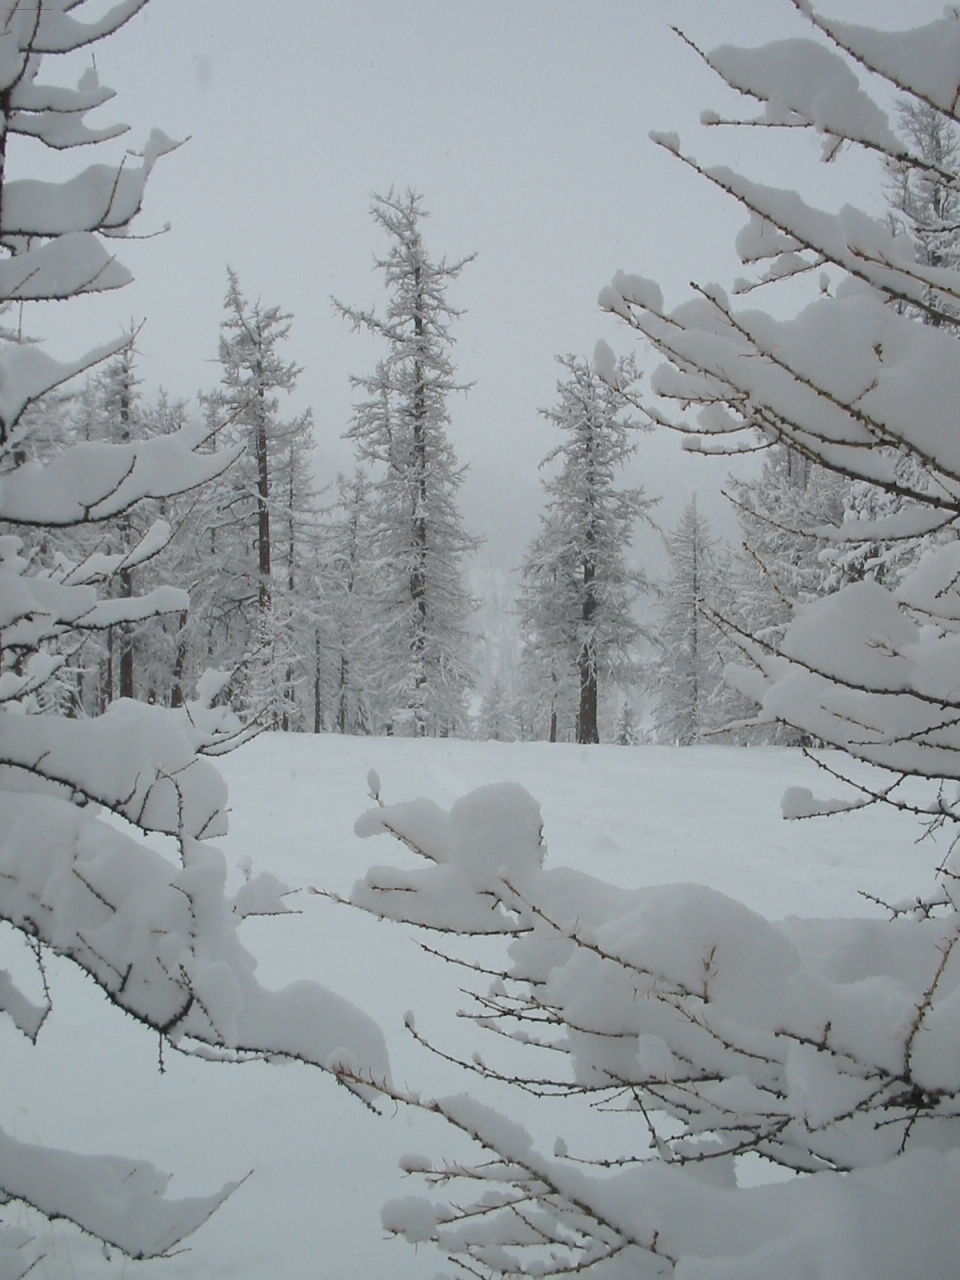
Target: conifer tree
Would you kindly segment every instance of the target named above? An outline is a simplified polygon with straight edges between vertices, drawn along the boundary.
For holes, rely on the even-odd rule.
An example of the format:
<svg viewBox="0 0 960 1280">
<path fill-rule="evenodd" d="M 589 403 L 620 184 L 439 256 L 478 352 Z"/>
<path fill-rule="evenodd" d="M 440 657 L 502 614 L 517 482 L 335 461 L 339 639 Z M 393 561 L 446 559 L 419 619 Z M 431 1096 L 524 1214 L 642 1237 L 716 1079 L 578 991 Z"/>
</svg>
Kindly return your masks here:
<svg viewBox="0 0 960 1280">
<path fill-rule="evenodd" d="M 302 719 L 296 709 L 296 690 L 306 680 L 306 654 L 314 648 L 306 638 L 314 589 L 298 590 L 300 566 L 307 563 L 314 511 L 314 496 L 309 460 L 313 442 L 311 411 L 289 420 L 280 419 L 279 396 L 294 391 L 300 370 L 296 363 L 283 361 L 279 347 L 288 337 L 293 317 L 279 307 L 247 302 L 235 272 L 229 269 L 220 340 L 221 388 L 203 400 L 211 428 L 219 428 L 224 440 L 242 449 L 238 462 L 224 475 L 217 492 L 207 500 L 203 536 L 210 564 L 216 568 L 207 610 L 206 658 L 235 671 L 235 692 L 243 704 L 271 723 L 288 728 Z"/>
<path fill-rule="evenodd" d="M 636 721 L 636 713 L 632 702 L 624 700 L 621 706 L 617 721 L 615 736 L 616 745 L 627 746 L 637 746 L 640 740 L 640 734 Z"/>
<path fill-rule="evenodd" d="M 456 500 L 464 476 L 447 433 L 449 396 L 468 387 L 457 382 L 451 356 L 450 323 L 461 314 L 447 300 L 447 289 L 471 259 L 433 261 L 423 243 L 423 197 L 409 190 L 402 195 L 393 191 L 374 198 L 370 213 L 390 242 L 386 255 L 375 259 L 390 297 L 383 317 L 336 303 L 345 319 L 385 341 L 388 351 L 370 376 L 351 379 L 365 398 L 356 405 L 353 423 L 346 435 L 355 442 L 359 460 L 373 466 L 373 543 L 380 574 L 374 588 L 379 666 L 375 681 L 394 728 L 418 736 L 458 732 L 466 726 L 466 696 L 474 681 L 468 620 L 474 606 L 462 580 L 463 557 L 476 549 L 479 540 L 466 533 Z"/>
<path fill-rule="evenodd" d="M 640 488 L 616 489 L 617 473 L 636 450 L 635 434 L 640 425 L 628 416 L 626 395 L 637 376 L 633 360 L 620 361 L 606 381 L 582 359 L 571 355 L 557 358 L 565 372 L 558 384 L 558 407 L 540 411 L 565 437 L 544 459 L 542 467 L 559 460 L 561 469 L 543 484 L 547 500 L 539 531 L 524 561 L 520 614 L 525 650 L 533 652 L 533 665 L 545 672 L 551 688 L 550 739 L 556 741 L 560 698 L 557 686 L 574 676 L 577 693 L 577 740 L 582 743 L 599 743 L 598 690 L 603 678 L 629 684 L 638 677 L 634 650 L 642 632 L 631 611 L 637 595 L 648 587 L 644 574 L 628 565 L 626 556 L 635 524 L 652 504 Z"/>
<path fill-rule="evenodd" d="M 509 694 L 500 676 L 496 675 L 483 696 L 480 707 L 477 735 L 481 740 L 507 742 L 514 741 L 517 737 L 517 726 L 511 710 Z"/>
<path fill-rule="evenodd" d="M 670 561 L 670 575 L 662 590 L 658 638 L 661 650 L 655 678 L 656 699 L 655 724 L 659 740 L 683 746 L 701 743 L 707 735 L 721 728 L 739 709 L 737 695 L 723 683 L 723 666 L 732 654 L 714 620 L 717 611 L 724 614 L 725 566 L 694 494 L 674 531 L 664 538 Z"/>
<path fill-rule="evenodd" d="M 887 161 L 889 180 L 886 194 L 896 228 L 903 230 L 913 240 L 920 261 L 926 266 L 956 268 L 960 265 L 960 193 L 949 175 L 960 167 L 960 133 L 955 122 L 926 102 L 905 96 L 898 103 L 897 120 L 898 130 L 911 154 L 920 160 L 921 164 Z M 918 310 L 914 313 L 936 327 L 960 313 L 960 308 L 946 295 L 930 287 L 927 300 L 935 304 L 934 312 Z"/>
<path fill-rule="evenodd" d="M 775 647 L 792 617 L 793 605 L 816 599 L 827 591 L 830 568 L 823 557 L 830 547 L 822 532 L 829 526 L 840 527 L 848 498 L 849 482 L 783 445 L 774 445 L 766 452 L 760 475 L 748 481 L 730 477 L 728 492 L 736 507 L 744 546 L 734 569 L 737 583 L 736 600 L 732 602 L 735 622 Z"/>
<path fill-rule="evenodd" d="M 373 623 L 369 612 L 376 572 L 372 557 L 370 482 L 363 468 L 358 468 L 352 477 L 338 476 L 338 500 L 321 533 L 320 567 L 321 607 L 320 651 L 326 656 L 327 684 L 332 714 L 330 727 L 341 734 L 373 733 L 376 728 L 373 681 L 377 661 L 372 641 Z"/>
</svg>

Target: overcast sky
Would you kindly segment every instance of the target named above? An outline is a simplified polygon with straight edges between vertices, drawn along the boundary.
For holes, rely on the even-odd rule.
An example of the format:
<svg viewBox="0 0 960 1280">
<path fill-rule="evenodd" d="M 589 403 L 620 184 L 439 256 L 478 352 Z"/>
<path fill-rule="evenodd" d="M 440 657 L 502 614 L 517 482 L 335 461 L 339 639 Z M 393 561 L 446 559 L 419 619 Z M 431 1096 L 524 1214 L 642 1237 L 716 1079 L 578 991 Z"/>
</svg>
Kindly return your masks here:
<svg viewBox="0 0 960 1280">
<path fill-rule="evenodd" d="M 827 205 L 850 198 L 850 179 L 862 204 L 879 209 L 879 175 L 868 160 L 819 166 L 815 139 L 743 137 L 698 125 L 701 108 L 731 106 L 729 94 L 670 29 L 677 24 L 705 48 L 727 41 L 750 44 L 807 32 L 788 0 L 420 0 L 156 0 L 96 52 L 101 77 L 119 96 L 98 114 L 131 123 L 128 145 L 140 146 L 152 126 L 191 141 L 156 167 L 138 229 L 142 234 L 172 224 L 167 235 L 119 248 L 138 278 L 126 291 L 33 317 L 55 354 L 65 354 L 143 318 L 140 369 L 147 382 L 186 397 L 213 386 L 227 262 L 235 269 L 248 296 L 281 305 L 296 316 L 287 351 L 304 369 L 291 410 L 314 406 L 321 483 L 351 461 L 341 437 L 351 418 L 349 374 L 371 370 L 379 349 L 333 314 L 331 294 L 358 307 L 384 303 L 372 256 L 385 248 L 368 214 L 371 193 L 413 186 L 431 213 L 424 238 L 435 257 L 478 254 L 450 295 L 466 313 L 455 329 L 458 372 L 475 389 L 451 406 L 458 457 L 472 467 L 463 502 L 470 526 L 488 538 L 487 558 L 516 562 L 537 523 L 537 463 L 553 442 L 536 409 L 555 400 L 556 353 L 590 354 L 599 335 L 620 352 L 637 348 L 630 334 L 596 309 L 597 292 L 618 267 L 659 278 L 670 303 L 682 300 L 690 280 L 728 282 L 739 272 L 731 243 L 743 217 L 648 140 L 649 129 L 674 129 L 698 157 L 721 157 L 766 180 L 792 186 L 808 181 Z M 680 457 L 678 441 L 643 439 L 635 477 L 666 498 L 663 520 L 671 524 L 694 485 L 708 500 L 722 478 L 724 466 Z M 832 0 L 828 12 L 885 26 L 919 23 L 943 10 L 931 0 Z M 16 140 L 9 172 L 26 171 L 29 145 Z M 653 359 L 639 350 L 640 364 L 649 374 Z"/>
</svg>

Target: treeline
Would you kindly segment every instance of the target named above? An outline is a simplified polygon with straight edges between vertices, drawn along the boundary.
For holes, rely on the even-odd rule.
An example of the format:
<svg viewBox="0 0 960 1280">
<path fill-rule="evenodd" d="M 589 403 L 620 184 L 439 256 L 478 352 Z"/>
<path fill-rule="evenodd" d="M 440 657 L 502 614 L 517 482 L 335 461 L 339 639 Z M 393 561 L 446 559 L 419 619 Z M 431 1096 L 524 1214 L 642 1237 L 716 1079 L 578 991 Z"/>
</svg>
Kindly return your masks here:
<svg viewBox="0 0 960 1280">
<path fill-rule="evenodd" d="M 102 580 L 123 621 L 78 633 L 55 676 L 35 695 L 35 708 L 77 717 L 101 714 L 117 697 L 182 707 L 206 669 L 221 671 L 218 700 L 250 722 L 291 731 L 618 743 L 798 742 L 795 731 L 755 722 L 756 695 L 743 664 L 746 640 L 773 653 L 796 610 L 855 581 L 873 580 L 892 588 L 918 561 L 934 535 L 885 539 L 874 532 L 912 500 L 899 495 L 924 484 L 921 466 L 884 447 L 903 484 L 884 487 L 825 468 L 794 445 L 769 443 L 759 475 L 727 484 L 741 527 L 737 546 L 720 545 L 693 497 L 675 528 L 663 532 L 669 572 L 657 583 L 637 564 L 633 541 L 641 522 L 655 527 L 655 498 L 621 483 L 621 472 L 656 419 L 643 402 L 636 365 L 599 342 L 592 359 L 562 355 L 555 404 L 541 411 L 559 435 L 545 459 L 540 529 L 524 556 L 513 616 L 519 638 L 511 664 L 492 671 L 478 689 L 479 646 L 466 563 L 481 541 L 466 531 L 457 502 L 465 472 L 449 439 L 450 399 L 463 390 L 452 359 L 456 310 L 446 295 L 469 261 L 434 260 L 424 246 L 422 197 L 392 192 L 373 199 L 372 217 L 386 247 L 376 260 L 387 294 L 383 315 L 336 303 L 344 321 L 379 338 L 383 352 L 372 372 L 351 379 L 357 402 L 344 434 L 355 446 L 355 469 L 334 478 L 315 476 L 313 415 L 284 412 L 302 370 L 284 354 L 294 318 L 279 307 L 250 301 L 230 270 L 219 339 L 220 384 L 199 399 L 198 447 L 234 459 L 214 480 L 177 498 L 145 499 L 108 526 L 83 523 L 39 536 L 11 524 L 43 571 L 62 585 Z M 165 395 L 144 397 L 131 343 L 74 393 L 48 393 L 28 410 L 31 457 L 43 463 L 74 442 L 124 443 L 189 431 L 197 412 Z M 886 192 L 895 229 L 929 266 L 960 262 L 960 195 L 941 175 L 958 157 L 957 135 L 932 108 L 909 106 L 898 117 L 905 140 L 930 163 L 919 177 L 888 164 Z M 165 611 L 153 605 L 170 587 L 187 590 L 191 607 Z M 145 596 L 154 602 L 132 621 L 129 600 Z"/>
</svg>

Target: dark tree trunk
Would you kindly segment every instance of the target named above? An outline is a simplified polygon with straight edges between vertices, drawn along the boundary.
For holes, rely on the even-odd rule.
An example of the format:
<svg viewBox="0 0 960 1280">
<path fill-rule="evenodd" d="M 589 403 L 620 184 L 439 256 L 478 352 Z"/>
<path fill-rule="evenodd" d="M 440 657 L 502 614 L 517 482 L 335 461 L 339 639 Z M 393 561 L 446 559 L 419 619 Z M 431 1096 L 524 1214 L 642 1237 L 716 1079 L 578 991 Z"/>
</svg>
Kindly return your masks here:
<svg viewBox="0 0 960 1280">
<path fill-rule="evenodd" d="M 341 735 L 346 733 L 349 671 L 349 660 L 345 650 L 341 650 L 339 678 L 339 694 L 337 718 L 337 730 Z"/>
<path fill-rule="evenodd" d="M 321 646 L 320 633 L 317 629 L 315 633 L 315 653 L 314 696 L 314 734 L 322 733 L 323 724 L 322 717 L 321 680 Z"/>
<path fill-rule="evenodd" d="M 173 680 L 171 692 L 171 707 L 177 708 L 185 705 L 185 696 L 183 688 L 183 681 L 186 663 L 188 648 L 185 631 L 188 614 L 184 611 L 179 616 L 179 631 L 173 671 Z"/>
<path fill-rule="evenodd" d="M 119 679 L 119 697 L 124 698 L 134 698 L 134 660 L 132 623 L 121 624 L 120 633 Z M 124 568 L 120 573 L 120 594 L 122 598 L 130 598 L 133 592 L 132 571 Z"/>
<path fill-rule="evenodd" d="M 119 665 L 119 697 L 132 699 L 134 695 L 134 664 L 132 624 L 126 623 L 120 626 Z M 125 443 L 131 439 L 130 423 L 131 391 L 130 380 L 132 376 L 130 363 L 131 357 L 129 347 L 124 360 L 119 408 L 120 426 L 120 440 Z M 121 569 L 119 576 L 121 598 L 128 599 L 133 596 L 133 574 L 131 568 Z M 129 518 L 125 516 L 120 521 L 122 549 L 129 553 L 132 536 Z"/>
<path fill-rule="evenodd" d="M 585 640 L 578 657 L 578 664 L 580 680 L 580 694 L 577 733 L 577 742 L 583 744 L 599 744 L 597 713 L 598 692 L 596 664 L 592 648 Z M 597 605 L 592 585 L 595 577 L 595 567 L 591 559 L 586 559 L 583 568 L 584 596 L 582 610 L 582 619 L 587 628 L 591 624 Z"/>
<path fill-rule="evenodd" d="M 261 389 L 257 406 L 255 449 L 257 466 L 259 605 L 261 616 L 269 610 L 270 600 L 271 548 L 270 536 L 268 448 L 266 414 L 263 391 Z"/>
<path fill-rule="evenodd" d="M 113 700 L 114 686 L 113 668 L 114 664 L 113 658 L 114 646 L 114 627 L 107 627 L 106 647 L 106 655 L 101 664 L 100 703 L 99 711 L 102 714 Z"/>
<path fill-rule="evenodd" d="M 414 714 L 415 736 L 426 737 L 427 727 L 423 701 L 426 679 L 424 667 L 427 626 L 426 569 L 427 533 L 426 509 L 427 491 L 426 419 L 427 414 L 425 376 L 423 363 L 418 358 L 414 367 L 413 432 L 414 506 L 413 514 L 414 564 L 410 581 L 411 598 L 416 610 L 415 632 L 412 645 L 416 674 L 414 680 Z M 424 335 L 421 286 L 418 267 L 416 273 L 417 309 L 414 321 L 415 336 L 420 341 Z"/>
</svg>

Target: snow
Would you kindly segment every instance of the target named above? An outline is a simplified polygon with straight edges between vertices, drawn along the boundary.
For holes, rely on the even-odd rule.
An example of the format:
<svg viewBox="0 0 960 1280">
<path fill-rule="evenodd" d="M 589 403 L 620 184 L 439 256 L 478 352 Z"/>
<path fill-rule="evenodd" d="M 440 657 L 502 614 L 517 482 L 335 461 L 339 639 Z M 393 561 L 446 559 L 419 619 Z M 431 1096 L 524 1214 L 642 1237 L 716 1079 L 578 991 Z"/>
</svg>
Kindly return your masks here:
<svg viewBox="0 0 960 1280">
<path fill-rule="evenodd" d="M 227 896 L 241 892 L 248 879 L 240 864 L 296 887 L 315 885 L 346 895 L 373 858 L 407 875 L 446 869 L 399 846 L 388 836 L 361 842 L 353 833 L 354 822 L 370 807 L 367 772 L 374 769 L 388 811 L 455 820 L 458 799 L 488 785 L 487 799 L 510 799 L 527 835 L 483 859 L 467 842 L 458 856 L 470 875 L 494 878 L 508 863 L 582 888 L 585 926 L 590 904 L 629 906 L 625 891 L 656 885 L 707 885 L 656 890 L 676 910 L 709 910 L 721 893 L 724 938 L 735 948 L 748 936 L 772 948 L 765 971 L 750 982 L 786 973 L 800 952 L 812 980 L 858 982 L 875 972 L 884 929 L 901 929 L 899 981 L 919 982 L 927 959 L 905 929 L 880 922 L 861 887 L 891 900 L 925 890 L 943 849 L 916 843 L 910 817 L 870 810 L 818 821 L 783 823 L 779 799 L 790 786 L 822 792 L 825 784 L 811 763 L 785 748 L 670 749 L 266 735 L 220 760 L 232 801 L 231 833 L 217 842 L 227 858 Z M 34 1049 L 6 1023 L 0 1024 L 0 1050 L 18 1087 L 5 1097 L 0 1126 L 16 1137 L 91 1153 L 122 1152 L 175 1172 L 168 1194 L 175 1198 L 214 1194 L 225 1183 L 254 1172 L 192 1240 L 187 1250 L 163 1264 L 165 1276 L 298 1279 L 308 1273 L 366 1280 L 377 1273 L 397 1280 L 430 1280 L 440 1261 L 431 1249 L 384 1240 L 379 1208 L 398 1200 L 394 1220 L 422 1238 L 430 1223 L 398 1165 L 404 1159 L 408 1170 L 464 1153 L 447 1126 L 405 1110 L 376 1118 L 319 1071 L 257 1063 L 227 1068 L 168 1054 L 164 1076 L 156 1074 L 156 1040 L 124 1020 L 64 964 L 53 962 L 54 1009 Z M 259 959 L 258 981 L 269 990 L 314 977 L 370 1013 L 385 1028 L 394 1079 L 449 1097 L 466 1087 L 461 1072 L 442 1066 L 403 1032 L 403 1011 L 413 1008 L 421 1033 L 465 1058 L 490 1045 L 468 1025 L 454 1018 L 466 974 L 426 956 L 401 927 L 380 923 L 322 898 L 296 893 L 281 900 L 302 914 L 244 921 L 242 940 Z M 541 1121 L 523 1111 L 538 1149 L 552 1153 L 559 1131 L 573 1155 L 599 1141 L 640 1149 L 623 1116 L 589 1118 L 550 1106 Z M 106 1265 L 101 1250 L 62 1224 L 41 1228 L 49 1241 L 44 1267 L 50 1280 L 121 1273 L 121 1262 Z M 722 1222 L 725 1192 L 666 1169 L 667 1185 L 651 1173 L 650 1195 L 657 1205 L 701 1206 L 707 1233 L 726 1240 Z M 931 1152 L 917 1153 L 910 1175 L 936 1189 L 930 1206 L 941 1206 L 954 1193 L 954 1162 Z M 0 962 L 34 1006 L 43 1002 L 17 942 L 4 938 Z M 818 1213 L 836 1233 L 853 1202 L 825 1187 L 802 1212 Z M 862 933 L 853 943 L 827 921 L 790 920 L 773 930 L 762 917 L 863 916 Z M 647 1065 L 665 1065 L 666 1042 L 647 1034 L 640 1045 Z M 475 1104 L 457 1103 L 456 1116 L 492 1126 L 496 1118 Z M 221 1010 L 230 1007 L 222 970 L 209 966 L 208 990 L 217 990 Z M 793 1058 L 793 1080 L 812 1082 L 817 1060 Z M 546 850 L 540 848 L 534 809 L 520 796 L 516 783 L 539 802 Z M 762 1275 L 762 1251 L 739 1275 Z M 940 1277 L 924 1254 L 914 1273 Z M 757 1207 L 757 1219 L 781 1212 L 770 1200 Z M 510 1142 L 523 1146 L 521 1135 L 496 1121 Z M 509 1111 L 516 1101 L 502 1091 L 496 1102 Z M 139 1275 L 139 1265 L 126 1264 L 125 1276 Z"/>
<path fill-rule="evenodd" d="M 121 288 L 132 280 L 132 274 L 105 249 L 96 236 L 88 232 L 74 232 L 35 247 L 24 253 L 0 262 L 0 296 L 7 300 L 18 301 L 68 298 L 77 294 Z"/>
<path fill-rule="evenodd" d="M 113 1157 L 91 1157 L 24 1144 L 0 1131 L 0 1168 L 6 1189 L 31 1205 L 54 1214 L 64 1213 L 106 1242 L 117 1245 L 134 1257 L 152 1256 L 171 1248 L 189 1228 L 201 1225 L 238 1185 L 229 1183 L 213 1195 L 173 1204 L 161 1199 L 170 1176 L 161 1174 L 151 1164 Z"/>
<path fill-rule="evenodd" d="M 765 103 L 760 120 L 772 124 L 809 124 L 819 132 L 858 139 L 873 146 L 898 152 L 901 145 L 889 126 L 886 115 L 860 88 L 856 75 L 838 54 L 813 41 L 802 39 L 790 39 L 751 49 L 723 46 L 707 54 L 707 61 L 732 87 Z"/>
<path fill-rule="evenodd" d="M 143 497 L 161 498 L 186 491 L 215 477 L 239 455 L 237 447 L 212 453 L 197 452 L 207 434 L 205 429 L 192 423 L 172 433 L 126 444 L 110 444 L 84 441 L 61 452 L 47 465 L 28 462 L 0 477 L 0 519 L 25 524 L 67 526 L 89 519 L 101 520 L 124 511 Z M 69 365 L 57 363 L 34 348 L 7 344 L 3 354 L 11 367 L 11 386 L 8 394 L 0 381 L 0 417 L 9 422 L 34 398 L 128 345 L 129 337 L 123 337 Z"/>
<path fill-rule="evenodd" d="M 41 20 L 32 43 L 35 50 L 40 53 L 54 53 L 72 50 L 94 42 L 115 31 L 146 5 L 147 0 L 119 0 L 108 8 L 97 18 L 82 23 L 69 15 L 70 11 L 77 8 L 75 0 L 47 0 L 41 11 Z M 32 25 L 34 18 L 28 11 L 24 20 Z"/>
<path fill-rule="evenodd" d="M 82 231 L 123 231 L 139 210 L 148 177 L 157 159 L 180 145 L 154 129 L 143 149 L 141 166 L 125 165 L 120 168 L 102 164 L 92 165 L 66 182 L 49 183 L 33 179 L 20 179 L 9 182 L 4 189 L 4 220 L 7 233 L 25 236 L 55 236 Z"/>
<path fill-rule="evenodd" d="M 878 71 L 904 91 L 910 91 L 947 113 L 955 112 L 960 85 L 957 70 L 960 60 L 960 26 L 955 7 L 948 6 L 942 19 L 918 28 L 898 31 L 883 31 L 825 18 L 815 11 L 809 0 L 793 0 L 799 10 L 811 16 L 818 26 L 866 67 Z"/>
</svg>

